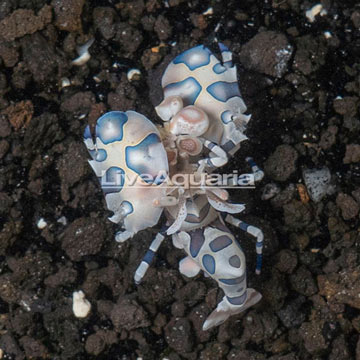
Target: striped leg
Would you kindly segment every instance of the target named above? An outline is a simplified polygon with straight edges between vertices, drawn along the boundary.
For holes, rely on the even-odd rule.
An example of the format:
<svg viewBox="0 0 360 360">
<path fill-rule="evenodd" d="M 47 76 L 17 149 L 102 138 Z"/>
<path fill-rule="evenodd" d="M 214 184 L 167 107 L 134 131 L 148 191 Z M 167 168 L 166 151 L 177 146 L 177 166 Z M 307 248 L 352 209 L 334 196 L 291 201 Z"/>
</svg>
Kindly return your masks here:
<svg viewBox="0 0 360 360">
<path fill-rule="evenodd" d="M 201 166 L 204 164 L 209 167 L 211 168 L 220 167 L 224 166 L 228 161 L 228 156 L 225 150 L 224 150 L 218 145 L 214 143 L 207 140 L 203 142 L 204 146 L 210 150 L 210 154 L 213 154 L 214 156 L 199 160 L 199 165 Z"/>
<path fill-rule="evenodd" d="M 252 171 L 254 175 L 254 180 L 256 181 L 260 181 L 264 177 L 264 173 L 257 165 L 251 157 L 247 157 L 246 160 L 249 164 L 251 167 Z"/>
<path fill-rule="evenodd" d="M 142 279 L 145 275 L 150 265 L 154 258 L 154 257 L 162 242 L 165 238 L 165 236 L 160 233 L 158 233 L 155 238 L 152 242 L 142 261 L 138 267 L 135 273 L 134 278 L 135 283 L 138 284 L 142 281 Z"/>
<path fill-rule="evenodd" d="M 225 218 L 225 221 L 232 225 L 233 225 L 248 233 L 256 238 L 256 252 L 257 256 L 256 269 L 256 274 L 261 274 L 262 260 L 263 242 L 264 236 L 262 231 L 258 228 L 254 226 L 248 224 L 228 214 Z"/>
</svg>

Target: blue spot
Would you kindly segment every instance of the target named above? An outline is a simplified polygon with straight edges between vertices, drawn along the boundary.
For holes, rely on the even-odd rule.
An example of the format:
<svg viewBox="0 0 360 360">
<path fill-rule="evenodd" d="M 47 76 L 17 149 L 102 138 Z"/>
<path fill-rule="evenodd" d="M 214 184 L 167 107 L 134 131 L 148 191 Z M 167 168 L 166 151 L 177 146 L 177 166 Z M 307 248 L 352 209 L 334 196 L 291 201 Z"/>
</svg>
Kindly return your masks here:
<svg viewBox="0 0 360 360">
<path fill-rule="evenodd" d="M 212 142 L 209 142 L 207 146 L 208 149 L 211 150 L 216 146 L 216 144 Z"/>
<path fill-rule="evenodd" d="M 149 264 L 151 264 L 151 262 L 152 262 L 155 255 L 154 250 L 153 252 L 150 248 L 146 253 L 143 259 L 143 261 Z"/>
<path fill-rule="evenodd" d="M 232 244 L 232 242 L 231 238 L 225 235 L 218 237 L 212 241 L 211 241 L 209 245 L 211 249 L 213 252 L 217 252 L 227 247 Z"/>
<path fill-rule="evenodd" d="M 190 250 L 191 256 L 195 258 L 198 254 L 200 250 L 203 245 L 205 240 L 202 229 L 196 229 L 198 230 L 191 231 L 189 234 L 191 238 L 190 243 Z"/>
<path fill-rule="evenodd" d="M 234 120 L 232 120 L 232 115 L 231 111 L 227 110 L 225 111 L 221 114 L 221 119 L 224 124 L 228 124 L 229 123 Z"/>
<path fill-rule="evenodd" d="M 103 176 L 100 180 L 102 189 L 105 194 L 120 192 L 124 184 L 125 178 L 125 174 L 124 170 L 118 167 L 110 167 Z"/>
<path fill-rule="evenodd" d="M 239 228 L 244 231 L 248 231 L 247 230 L 249 226 L 248 224 L 244 222 L 240 222 Z"/>
<path fill-rule="evenodd" d="M 252 158 L 248 158 L 247 161 L 251 167 L 257 166 L 255 162 Z"/>
<path fill-rule="evenodd" d="M 97 149 L 99 150 L 89 150 L 89 152 L 94 161 L 100 162 L 105 161 L 107 157 L 107 153 L 106 150 L 102 149 Z"/>
<path fill-rule="evenodd" d="M 194 70 L 198 68 L 206 65 L 210 63 L 210 57 L 211 53 L 209 49 L 208 49 L 202 45 L 187 50 L 176 57 L 173 61 L 174 64 L 184 63 L 190 70 Z"/>
<path fill-rule="evenodd" d="M 139 175 L 146 183 L 160 185 L 166 178 L 165 174 L 159 175 L 154 169 L 154 165 L 158 168 L 159 159 L 161 162 L 161 156 L 167 160 L 165 150 L 160 139 L 158 135 L 154 133 L 151 133 L 137 145 L 133 146 L 126 147 L 125 152 L 125 157 L 127 166 Z M 166 164 L 164 164 L 162 169 L 167 169 Z M 151 154 L 160 155 L 160 157 L 155 157 Z M 160 151 L 156 151 L 156 146 L 158 146 Z M 164 154 L 161 153 L 163 150 Z"/>
<path fill-rule="evenodd" d="M 241 276 L 236 278 L 228 279 L 219 279 L 219 281 L 227 285 L 232 285 L 241 284 L 245 279 L 246 278 L 245 274 Z"/>
<path fill-rule="evenodd" d="M 262 254 L 257 254 L 256 263 L 256 270 L 260 271 L 262 266 Z"/>
<path fill-rule="evenodd" d="M 261 248 L 263 246 L 263 242 L 257 242 L 256 245 L 256 247 Z"/>
<path fill-rule="evenodd" d="M 88 125 L 87 125 L 84 131 L 84 136 L 83 134 L 84 139 L 90 139 L 92 138 L 90 130 L 90 126 Z"/>
<path fill-rule="evenodd" d="M 228 69 L 220 63 L 218 63 L 213 66 L 213 70 L 216 74 L 220 74 L 226 71 Z"/>
<path fill-rule="evenodd" d="M 202 89 L 202 88 L 198 81 L 194 77 L 190 77 L 175 83 L 168 84 L 164 89 L 164 93 L 166 94 L 166 97 L 174 95 L 179 95 L 183 100 L 185 106 L 194 104 Z"/>
<path fill-rule="evenodd" d="M 218 63 L 213 66 L 213 71 L 217 74 L 221 74 L 223 73 L 233 66 L 232 61 L 227 61 L 223 63 L 224 64 Z"/>
<path fill-rule="evenodd" d="M 236 305 L 243 305 L 245 302 L 247 297 L 247 293 L 245 290 L 244 294 L 238 297 L 233 297 L 231 298 L 227 296 L 227 299 L 231 304 Z"/>
<path fill-rule="evenodd" d="M 126 200 L 122 201 L 121 206 L 125 214 L 125 216 L 129 215 L 129 214 L 133 213 L 134 210 L 132 204 L 128 201 L 124 201 Z"/>
<path fill-rule="evenodd" d="M 108 144 L 115 141 L 121 141 L 123 138 L 123 128 L 124 124 L 128 121 L 128 117 L 125 112 L 117 111 L 112 111 L 114 112 L 109 112 L 100 117 L 97 121 L 96 130 L 96 134 L 101 140 L 104 144 Z"/>
<path fill-rule="evenodd" d="M 232 60 L 230 60 L 225 62 L 224 61 L 223 66 L 227 68 L 225 69 L 231 69 L 229 68 L 233 67 L 233 63 Z"/>
<path fill-rule="evenodd" d="M 218 43 L 219 47 L 221 52 L 228 51 L 230 50 L 226 47 L 228 46 L 226 46 L 222 43 Z"/>
<path fill-rule="evenodd" d="M 224 151 L 228 152 L 233 149 L 236 145 L 237 144 L 234 144 L 230 139 L 229 141 L 225 143 L 225 144 L 221 146 L 223 150 L 226 150 Z"/>
<path fill-rule="evenodd" d="M 209 94 L 219 101 L 224 102 L 225 102 L 231 98 L 236 96 L 240 97 L 240 93 L 237 82 L 228 82 L 218 81 L 208 86 L 206 90 L 207 90 Z"/>
<path fill-rule="evenodd" d="M 234 256 L 231 256 L 229 260 L 229 264 L 233 267 L 238 268 L 240 268 L 241 264 L 241 260 L 240 259 L 237 255 L 232 255 Z"/>
<path fill-rule="evenodd" d="M 214 274 L 215 272 L 215 268 L 216 266 L 214 257 L 210 255 L 206 254 L 207 255 L 204 255 L 202 259 L 203 265 L 207 272 L 211 274 Z"/>
</svg>

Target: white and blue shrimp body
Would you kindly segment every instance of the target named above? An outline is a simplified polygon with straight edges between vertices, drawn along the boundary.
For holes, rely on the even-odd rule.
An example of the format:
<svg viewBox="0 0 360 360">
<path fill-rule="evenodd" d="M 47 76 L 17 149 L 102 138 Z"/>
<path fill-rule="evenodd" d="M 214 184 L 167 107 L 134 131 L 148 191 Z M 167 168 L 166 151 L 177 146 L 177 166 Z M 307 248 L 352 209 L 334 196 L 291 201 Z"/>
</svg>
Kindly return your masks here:
<svg viewBox="0 0 360 360">
<path fill-rule="evenodd" d="M 156 126 L 144 116 L 134 111 L 114 111 L 105 114 L 98 119 L 95 130 L 95 144 L 88 125 L 85 130 L 84 141 L 92 158 L 89 162 L 100 182 L 104 193 L 107 206 L 114 214 L 109 220 L 123 226 L 124 231 L 117 233 L 116 240 L 120 242 L 127 240 L 139 231 L 157 224 L 164 208 L 154 206 L 154 200 L 164 197 L 166 193 L 166 179 L 168 172 L 168 162 L 166 153 Z"/>
<path fill-rule="evenodd" d="M 169 64 L 164 73 L 161 82 L 164 93 L 164 101 L 156 107 L 157 114 L 165 121 L 169 120 L 169 100 L 174 97 L 181 97 L 184 107 L 193 105 L 205 111 L 210 120 L 210 126 L 203 137 L 207 140 L 222 146 L 230 155 L 234 154 L 239 148 L 240 142 L 248 138 L 243 134 L 251 115 L 244 115 L 247 109 L 240 92 L 238 84 L 236 67 L 232 61 L 232 53 L 224 44 L 219 43 L 222 58 L 221 61 L 206 47 L 202 45 L 187 50 L 179 55 Z"/>
<path fill-rule="evenodd" d="M 139 284 L 166 235 L 171 235 L 175 247 L 183 249 L 187 255 L 179 264 L 180 273 L 190 277 L 197 275 L 200 270 L 216 281 L 226 295 L 203 324 L 204 331 L 220 324 L 232 315 L 244 311 L 262 298 L 259 292 L 247 287 L 245 255 L 238 241 L 227 227 L 225 221 L 256 237 L 256 248 L 257 258 L 256 273 L 260 273 L 263 243 L 263 235 L 260 229 L 242 222 L 231 215 L 243 211 L 245 205 L 229 203 L 227 191 L 199 186 L 184 186 L 172 181 L 174 175 L 206 175 L 227 163 L 229 157 L 237 151 L 241 142 L 247 138 L 243 133 L 250 116 L 245 115 L 246 107 L 241 97 L 237 81 L 236 68 L 232 62 L 232 54 L 224 45 L 219 44 L 223 61 L 218 60 L 207 47 L 200 46 L 190 49 L 176 57 L 168 66 L 162 79 L 165 100 L 155 109 L 165 125 L 159 129 L 146 117 L 133 111 L 112 111 L 97 119 L 94 142 L 89 126 L 85 129 L 84 140 L 92 158 L 89 162 L 100 181 L 105 197 L 108 209 L 114 213 L 110 220 L 122 226 L 122 230 L 116 234 L 116 240 L 122 242 L 132 237 L 138 232 L 158 223 L 163 212 L 166 219 L 166 227 L 157 234 L 134 276 L 135 282 Z M 248 159 L 257 181 L 262 178 L 263 173 L 252 160 Z"/>
</svg>

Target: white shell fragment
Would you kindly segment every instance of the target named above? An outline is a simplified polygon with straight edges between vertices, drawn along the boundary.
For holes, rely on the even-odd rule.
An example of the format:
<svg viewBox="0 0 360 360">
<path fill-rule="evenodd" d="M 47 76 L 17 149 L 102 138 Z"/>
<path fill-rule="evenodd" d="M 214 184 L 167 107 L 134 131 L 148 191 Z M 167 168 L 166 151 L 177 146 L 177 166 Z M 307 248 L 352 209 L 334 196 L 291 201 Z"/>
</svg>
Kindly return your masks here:
<svg viewBox="0 0 360 360">
<path fill-rule="evenodd" d="M 330 170 L 326 167 L 320 169 L 305 169 L 303 172 L 303 178 L 308 192 L 310 197 L 314 202 L 318 202 L 327 195 L 329 195 L 333 193 L 335 189 L 331 182 L 331 175 Z"/>
<path fill-rule="evenodd" d="M 214 11 L 212 7 L 209 7 L 207 10 L 202 13 L 202 14 L 206 16 L 209 15 L 213 15 Z"/>
<path fill-rule="evenodd" d="M 71 82 L 67 77 L 63 77 L 61 80 L 61 88 L 63 88 L 71 86 Z"/>
<path fill-rule="evenodd" d="M 91 57 L 90 53 L 88 51 L 94 41 L 94 38 L 92 38 L 83 45 L 76 48 L 79 55 L 79 57 L 73 60 L 72 63 L 73 65 L 77 66 L 81 66 L 85 64 Z"/>
<path fill-rule="evenodd" d="M 43 219 L 45 218 L 40 218 L 37 223 L 37 225 L 38 229 L 42 230 L 43 229 L 47 226 L 47 222 Z"/>
<path fill-rule="evenodd" d="M 67 226 L 67 220 L 65 216 L 61 216 L 57 221 L 59 223 L 65 226 L 66 224 Z"/>
<path fill-rule="evenodd" d="M 87 317 L 91 309 L 91 305 L 89 301 L 85 298 L 85 294 L 80 289 L 79 291 L 75 291 L 73 294 L 73 312 L 75 316 L 79 318 L 83 318 Z"/>
<path fill-rule="evenodd" d="M 289 59 L 291 58 L 293 51 L 293 47 L 290 45 L 288 45 L 282 49 L 276 51 L 276 63 L 275 67 L 276 77 L 279 78 L 285 73 Z"/>
<path fill-rule="evenodd" d="M 322 4 L 319 3 L 319 4 L 314 5 L 311 9 L 307 10 L 305 14 L 307 18 L 311 23 L 315 21 L 315 17 L 320 14 L 320 16 L 323 16 L 327 14 L 327 13 L 326 9 L 324 9 Z"/>
<path fill-rule="evenodd" d="M 129 82 L 130 80 L 130 82 L 137 79 L 141 76 L 141 74 L 140 70 L 134 68 L 130 69 L 127 73 L 127 78 Z"/>
</svg>

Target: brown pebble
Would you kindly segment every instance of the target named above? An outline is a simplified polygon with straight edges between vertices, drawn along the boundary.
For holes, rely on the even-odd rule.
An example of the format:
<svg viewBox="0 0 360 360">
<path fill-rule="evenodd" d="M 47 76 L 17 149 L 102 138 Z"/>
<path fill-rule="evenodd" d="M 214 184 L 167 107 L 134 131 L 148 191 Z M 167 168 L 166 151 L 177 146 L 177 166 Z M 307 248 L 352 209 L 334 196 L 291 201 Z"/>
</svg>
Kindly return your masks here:
<svg viewBox="0 0 360 360">
<path fill-rule="evenodd" d="M 360 162 L 360 145 L 358 144 L 348 144 L 350 145 L 346 145 L 346 152 L 343 161 L 344 164 L 355 163 Z"/>
<path fill-rule="evenodd" d="M 145 327 L 150 325 L 147 315 L 145 311 L 136 301 L 132 301 L 128 299 L 120 299 L 118 303 L 112 309 L 110 318 L 115 328 L 119 331 L 122 329 L 129 331 L 141 327 Z"/>
<path fill-rule="evenodd" d="M 84 256 L 97 254 L 101 249 L 105 240 L 106 235 L 103 223 L 100 219 L 86 218 L 78 218 L 70 224 L 60 236 L 62 247 L 72 261 L 80 261 Z"/>
<path fill-rule="evenodd" d="M 81 16 L 85 0 L 53 0 L 52 3 L 55 15 L 55 24 L 58 29 L 64 31 L 74 32 L 82 30 L 82 25 Z"/>
<path fill-rule="evenodd" d="M 1 57 L 3 61 L 5 66 L 9 68 L 13 67 L 17 64 L 19 57 L 19 53 L 14 43 L 0 43 L 0 57 Z"/>
<path fill-rule="evenodd" d="M 16 131 L 23 127 L 25 127 L 28 125 L 32 118 L 34 110 L 32 102 L 28 100 L 24 100 L 26 101 L 21 101 L 6 108 L 2 113 L 8 117 L 10 123 L 15 130 Z"/>
<path fill-rule="evenodd" d="M 96 334 L 92 334 L 86 339 L 85 348 L 86 352 L 95 356 L 99 355 L 105 348 L 106 345 L 104 340 L 103 337 L 95 333 Z"/>
<path fill-rule="evenodd" d="M 274 153 L 269 156 L 264 165 L 265 173 L 273 179 L 277 181 L 286 181 L 290 176 L 296 169 L 296 162 L 298 157 L 298 153 L 294 148 L 289 145 L 284 144 L 277 147 Z"/>
<path fill-rule="evenodd" d="M 167 40 L 171 35 L 172 31 L 172 27 L 169 22 L 164 16 L 160 15 L 159 15 L 156 20 L 154 25 L 154 29 L 160 40 L 163 41 Z"/>
<path fill-rule="evenodd" d="M 154 66 L 155 65 L 161 61 L 162 55 L 161 56 L 160 52 L 153 52 L 152 49 L 149 49 L 145 50 L 141 58 L 141 61 L 146 70 L 152 69 Z"/>
<path fill-rule="evenodd" d="M 359 206 L 358 204 L 351 196 L 344 193 L 339 193 L 336 199 L 336 203 L 341 210 L 343 219 L 345 220 L 349 220 L 357 216 L 359 212 Z"/>
<path fill-rule="evenodd" d="M 4 140 L 0 140 L 0 159 L 2 159 L 6 154 L 9 149 L 9 145 L 8 141 Z"/>
<path fill-rule="evenodd" d="M 345 97 L 343 98 L 335 99 L 333 105 L 335 111 L 339 114 L 348 117 L 352 117 L 356 115 L 359 102 L 358 98 L 356 97 Z"/>
<path fill-rule="evenodd" d="M 50 23 L 52 18 L 52 9 L 50 5 L 45 5 L 38 13 L 36 16 L 32 10 L 26 9 L 19 9 L 15 10 L 12 14 L 4 19 L 0 23 L 0 37 L 4 38 L 7 41 L 12 41 L 18 38 L 22 37 L 27 34 L 32 34 L 39 30 L 43 29 L 46 25 Z"/>
<path fill-rule="evenodd" d="M 328 150 L 331 146 L 335 144 L 336 140 L 336 135 L 338 132 L 338 127 L 334 125 L 331 125 L 322 133 L 321 138 L 319 143 L 320 147 L 324 150 Z"/>
<path fill-rule="evenodd" d="M 289 43 L 286 36 L 284 34 L 271 31 L 265 31 L 258 34 L 243 46 L 240 53 L 240 61 L 246 68 L 260 72 L 274 77 L 281 78 L 287 70 L 287 64 L 291 57 L 293 51 L 293 47 Z"/>
</svg>

